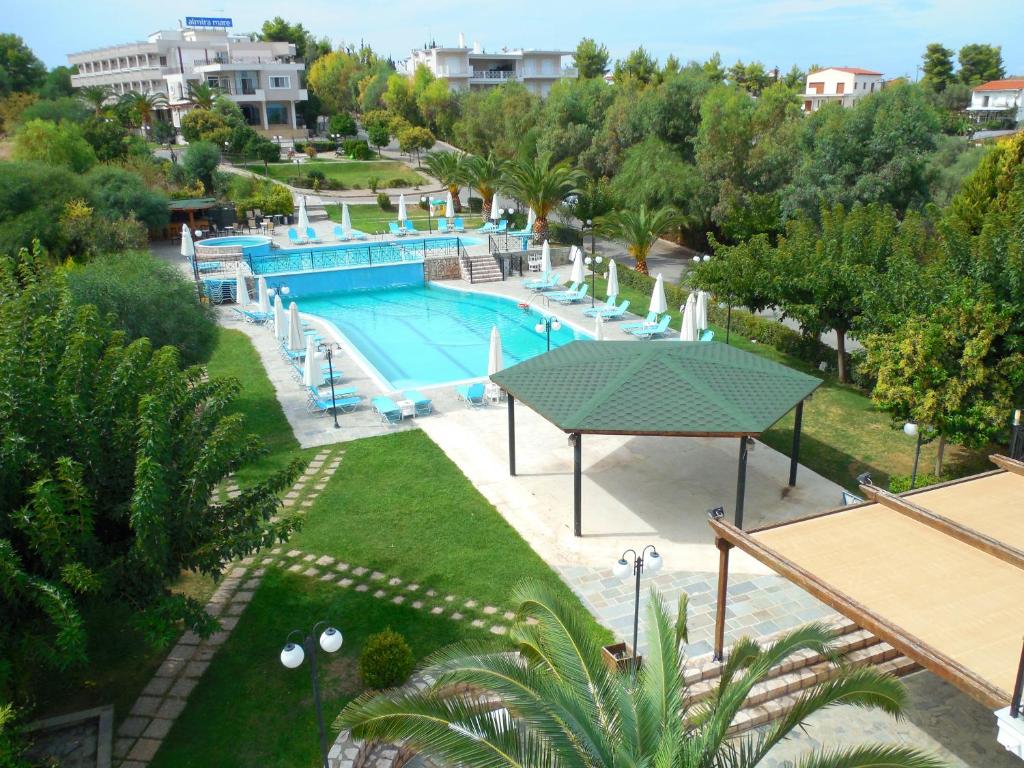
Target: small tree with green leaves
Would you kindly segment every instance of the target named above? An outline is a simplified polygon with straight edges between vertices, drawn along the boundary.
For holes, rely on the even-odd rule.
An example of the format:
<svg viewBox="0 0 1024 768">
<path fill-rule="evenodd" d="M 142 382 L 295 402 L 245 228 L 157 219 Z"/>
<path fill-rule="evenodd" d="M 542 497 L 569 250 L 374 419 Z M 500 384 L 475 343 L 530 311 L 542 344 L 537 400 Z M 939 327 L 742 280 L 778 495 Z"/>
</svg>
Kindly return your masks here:
<svg viewBox="0 0 1024 768">
<path fill-rule="evenodd" d="M 531 159 L 525 158 L 509 161 L 506 166 L 502 188 L 525 205 L 533 209 L 536 215 L 533 231 L 533 240 L 540 243 L 548 239 L 548 216 L 570 196 L 579 192 L 586 175 L 580 170 L 571 168 L 567 162 L 552 164 L 550 153 L 542 153 Z"/>
<path fill-rule="evenodd" d="M 414 126 L 410 126 L 401 130 L 398 134 L 398 138 L 401 151 L 410 154 L 415 154 L 417 161 L 417 166 L 420 167 L 420 160 L 421 152 L 429 150 L 437 142 L 432 132 L 425 128 Z"/>
<path fill-rule="evenodd" d="M 379 122 L 368 125 L 367 133 L 370 144 L 377 148 L 379 159 L 381 156 L 381 148 L 388 145 L 391 140 L 391 134 L 387 123 L 383 122 Z"/>
<path fill-rule="evenodd" d="M 597 231 L 624 244 L 628 253 L 636 260 L 635 270 L 643 274 L 648 274 L 646 259 L 652 247 L 662 235 L 680 226 L 684 218 L 676 209 L 668 207 L 650 210 L 644 204 L 635 209 L 628 209 L 612 212 L 599 219 L 596 224 Z"/>
<path fill-rule="evenodd" d="M 358 133 L 356 123 L 351 114 L 342 112 L 331 116 L 328 125 L 330 133 L 340 135 L 341 137 L 354 136 Z"/>
<path fill-rule="evenodd" d="M 461 185 L 466 182 L 468 170 L 463 156 L 456 152 L 441 151 L 427 154 L 425 165 L 428 172 L 452 194 L 454 207 L 456 212 L 461 212 L 462 208 L 459 193 Z"/>
</svg>

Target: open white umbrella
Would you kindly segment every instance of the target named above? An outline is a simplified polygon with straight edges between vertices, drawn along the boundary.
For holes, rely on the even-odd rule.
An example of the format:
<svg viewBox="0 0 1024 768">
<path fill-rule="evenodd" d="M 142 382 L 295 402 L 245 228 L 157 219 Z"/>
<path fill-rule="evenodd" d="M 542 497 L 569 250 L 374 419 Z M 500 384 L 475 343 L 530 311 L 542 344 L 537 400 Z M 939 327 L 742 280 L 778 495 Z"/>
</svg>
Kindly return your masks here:
<svg viewBox="0 0 1024 768">
<path fill-rule="evenodd" d="M 303 369 L 303 384 L 308 387 L 317 388 L 321 386 L 325 383 L 325 379 L 320 361 L 320 357 L 316 351 L 316 343 L 312 335 L 307 337 L 306 346 L 306 352 Z"/>
<path fill-rule="evenodd" d="M 246 280 L 241 263 L 236 265 L 236 304 L 239 306 L 246 306 L 252 303 L 251 297 L 250 297 Z"/>
<path fill-rule="evenodd" d="M 697 301 L 695 293 L 691 293 L 688 297 L 684 308 L 679 339 L 682 341 L 697 341 L 698 335 L 696 320 L 696 305 Z"/>
<path fill-rule="evenodd" d="M 493 193 L 490 215 L 491 221 L 498 221 L 501 219 L 499 197 L 497 193 Z"/>
<path fill-rule="evenodd" d="M 181 232 L 182 238 L 180 251 L 182 256 L 194 260 L 195 252 L 194 244 L 191 232 L 187 224 L 183 224 Z"/>
<path fill-rule="evenodd" d="M 664 288 L 663 275 L 659 273 L 652 293 L 651 301 L 649 307 L 649 312 L 660 315 L 667 311 L 667 303 Z"/>
<path fill-rule="evenodd" d="M 258 312 L 268 313 L 271 312 L 271 307 L 265 278 L 261 276 L 258 280 L 257 287 L 257 294 Z"/>
<path fill-rule="evenodd" d="M 294 301 L 289 305 L 288 322 L 288 349 L 293 352 L 302 351 L 305 346 L 304 336 L 297 306 Z"/>
<path fill-rule="evenodd" d="M 503 369 L 503 361 L 501 335 L 496 325 L 491 328 L 490 343 L 488 361 L 488 375 L 492 375 Z"/>
<path fill-rule="evenodd" d="M 619 290 L 619 286 L 617 274 L 617 267 L 614 260 L 609 260 L 608 267 L 607 288 L 606 293 L 608 303 L 612 303 L 618 295 Z"/>
<path fill-rule="evenodd" d="M 708 329 L 708 317 L 707 310 L 708 296 L 707 292 L 702 291 L 698 291 L 695 303 L 695 323 L 698 330 L 702 331 Z"/>
<path fill-rule="evenodd" d="M 528 212 L 528 216 L 525 228 L 528 231 L 532 232 L 534 225 L 536 221 L 536 213 L 532 207 L 530 207 Z"/>
<path fill-rule="evenodd" d="M 552 267 L 550 255 L 550 248 L 549 243 L 546 239 L 542 244 L 541 263 L 541 269 L 542 275 L 549 275 L 552 271 Z"/>
<path fill-rule="evenodd" d="M 282 342 L 286 341 L 288 336 L 288 323 L 282 300 L 280 294 L 275 295 L 273 313 L 274 311 L 274 323 L 275 337 L 277 341 Z"/>
<path fill-rule="evenodd" d="M 583 255 L 581 250 L 574 245 L 570 250 L 570 256 L 572 260 L 572 268 L 570 278 L 571 283 L 583 283 L 585 279 Z"/>
<path fill-rule="evenodd" d="M 305 195 L 299 196 L 298 227 L 299 231 L 304 237 L 308 227 L 310 226 L 308 215 L 306 208 Z"/>
<path fill-rule="evenodd" d="M 450 190 L 447 195 L 445 206 L 445 217 L 450 219 L 455 216 L 455 210 L 453 197 Z"/>
<path fill-rule="evenodd" d="M 342 210 L 341 225 L 344 237 L 347 239 L 351 239 L 352 227 L 349 209 L 347 203 L 343 203 Z"/>
<path fill-rule="evenodd" d="M 602 316 L 598 315 L 595 319 L 595 341 L 601 341 L 605 339 L 604 328 L 604 320 Z"/>
<path fill-rule="evenodd" d="M 399 221 L 403 222 L 408 219 L 406 205 L 404 194 L 401 194 L 399 199 L 398 212 L 397 216 Z"/>
</svg>

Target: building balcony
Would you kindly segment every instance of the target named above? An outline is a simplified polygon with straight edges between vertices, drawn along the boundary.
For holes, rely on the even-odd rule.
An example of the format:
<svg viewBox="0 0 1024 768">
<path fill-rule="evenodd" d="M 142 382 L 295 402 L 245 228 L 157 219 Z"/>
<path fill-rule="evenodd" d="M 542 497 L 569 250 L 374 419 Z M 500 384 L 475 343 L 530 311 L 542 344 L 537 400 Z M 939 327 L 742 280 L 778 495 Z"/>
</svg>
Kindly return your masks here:
<svg viewBox="0 0 1024 768">
<path fill-rule="evenodd" d="M 518 79 L 516 72 L 503 70 L 478 70 L 474 69 L 472 73 L 472 79 L 498 82 Z"/>
<path fill-rule="evenodd" d="M 236 65 L 298 64 L 302 66 L 300 62 L 291 57 L 274 56 L 270 55 L 264 56 L 236 56 L 216 55 L 206 58 L 193 60 L 192 66 L 197 68 L 215 65 L 227 66 Z"/>
</svg>

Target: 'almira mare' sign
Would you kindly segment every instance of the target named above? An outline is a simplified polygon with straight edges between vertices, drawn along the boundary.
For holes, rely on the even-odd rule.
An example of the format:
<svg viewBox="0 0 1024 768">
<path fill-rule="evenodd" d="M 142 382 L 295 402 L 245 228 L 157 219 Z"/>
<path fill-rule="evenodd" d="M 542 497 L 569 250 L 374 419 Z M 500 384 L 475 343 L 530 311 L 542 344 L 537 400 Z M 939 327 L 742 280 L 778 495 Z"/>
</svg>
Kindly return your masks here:
<svg viewBox="0 0 1024 768">
<path fill-rule="evenodd" d="M 186 17 L 185 22 L 187 27 L 201 27 L 220 28 L 233 27 L 232 20 L 229 18 L 207 17 Z"/>
</svg>

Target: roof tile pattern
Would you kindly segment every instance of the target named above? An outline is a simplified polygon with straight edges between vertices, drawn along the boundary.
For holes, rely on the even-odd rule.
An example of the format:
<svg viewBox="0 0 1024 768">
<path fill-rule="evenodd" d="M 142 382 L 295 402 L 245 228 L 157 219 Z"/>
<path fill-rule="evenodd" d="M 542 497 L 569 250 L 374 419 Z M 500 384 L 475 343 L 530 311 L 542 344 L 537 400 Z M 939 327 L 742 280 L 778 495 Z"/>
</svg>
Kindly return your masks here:
<svg viewBox="0 0 1024 768">
<path fill-rule="evenodd" d="M 492 380 L 564 431 L 607 434 L 708 435 L 761 434 L 819 386 L 818 379 L 741 350 L 714 342 L 685 342 L 577 341 L 494 374 Z"/>
</svg>

